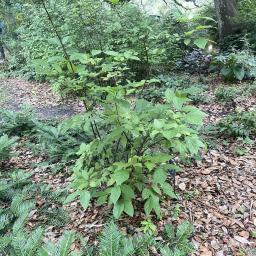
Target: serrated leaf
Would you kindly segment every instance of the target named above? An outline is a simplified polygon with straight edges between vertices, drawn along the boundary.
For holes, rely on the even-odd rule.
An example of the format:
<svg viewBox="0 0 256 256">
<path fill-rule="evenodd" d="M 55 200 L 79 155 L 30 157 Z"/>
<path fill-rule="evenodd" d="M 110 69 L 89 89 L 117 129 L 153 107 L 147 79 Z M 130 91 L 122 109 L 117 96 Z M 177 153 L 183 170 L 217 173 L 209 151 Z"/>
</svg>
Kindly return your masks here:
<svg viewBox="0 0 256 256">
<path fill-rule="evenodd" d="M 145 157 L 149 162 L 154 163 L 164 163 L 170 160 L 172 156 L 168 154 L 162 153 L 158 153 L 156 154 L 151 156 L 147 156 Z"/>
<path fill-rule="evenodd" d="M 108 50 L 108 51 L 103 52 L 107 55 L 112 56 L 118 56 L 119 53 L 117 52 Z"/>
<path fill-rule="evenodd" d="M 236 79 L 240 80 L 240 81 L 244 79 L 245 73 L 245 71 L 243 67 L 235 67 L 234 70 L 233 69 Z"/>
<path fill-rule="evenodd" d="M 200 125 L 203 123 L 202 114 L 203 113 L 199 110 L 195 110 L 195 111 L 190 112 L 186 114 L 186 121 L 191 124 L 195 124 Z"/>
<path fill-rule="evenodd" d="M 145 162 L 145 164 L 146 168 L 150 171 L 154 169 L 155 165 L 154 163 L 150 162 Z"/>
<path fill-rule="evenodd" d="M 161 210 L 159 201 L 159 197 L 155 195 L 153 196 L 152 194 L 152 205 L 154 210 L 158 217 L 159 218 L 161 218 Z"/>
</svg>

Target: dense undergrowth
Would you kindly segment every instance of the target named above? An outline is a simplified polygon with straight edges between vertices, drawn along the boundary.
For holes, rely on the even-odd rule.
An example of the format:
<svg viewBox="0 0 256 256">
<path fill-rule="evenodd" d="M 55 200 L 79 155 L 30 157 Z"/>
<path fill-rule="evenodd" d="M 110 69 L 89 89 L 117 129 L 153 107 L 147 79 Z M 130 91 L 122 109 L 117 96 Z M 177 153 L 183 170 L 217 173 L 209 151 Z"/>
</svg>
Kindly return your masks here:
<svg viewBox="0 0 256 256">
<path fill-rule="evenodd" d="M 4 76 L 21 76 L 33 80 L 50 83 L 53 90 L 63 98 L 82 103 L 85 111 L 67 120 L 39 120 L 35 110 L 26 105 L 18 112 L 0 109 L 0 205 L 0 252 L 4 255 L 144 255 L 164 255 L 185 256 L 195 251 L 190 239 L 193 233 L 193 226 L 187 221 L 166 225 L 164 230 L 158 231 L 154 223 L 164 218 L 162 204 L 168 200 L 176 200 L 180 198 L 175 188 L 175 177 L 183 165 L 191 165 L 200 158 L 200 153 L 214 147 L 214 142 L 220 140 L 234 141 L 241 147 L 246 144 L 252 144 L 256 133 L 256 116 L 254 107 L 239 108 L 239 102 L 247 98 L 255 98 L 256 90 L 254 79 L 256 75 L 255 44 L 253 37 L 255 32 L 243 8 L 239 5 L 239 19 L 250 26 L 240 30 L 249 32 L 238 42 L 230 40 L 218 42 L 216 30 L 217 25 L 210 5 L 193 14 L 193 18 L 187 18 L 187 12 L 175 7 L 161 16 L 149 15 L 134 4 L 121 1 L 41 1 L 1 2 L 4 13 L 0 13 L 6 24 L 7 31 L 1 36 L 0 46 L 6 50 L 8 58 L 1 67 Z M 85 213 L 90 206 L 97 209 L 103 205 L 112 210 L 111 218 L 94 245 L 80 234 L 69 231 L 64 234 L 56 245 L 44 240 L 45 230 L 50 225 L 63 228 L 70 219 L 64 206 L 73 202 L 79 204 Z M 55 191 L 32 178 L 39 166 L 44 166 L 53 175 L 64 172 L 68 179 L 67 185 Z M 41 157 L 40 163 L 25 170 L 20 170 L 14 166 L 12 161 L 21 147 L 30 150 L 34 157 Z M 230 111 L 215 122 L 206 123 L 207 115 L 199 109 L 201 105 L 205 105 L 217 101 Z M 140 212 L 140 219 L 135 221 L 141 223 L 139 234 L 124 234 L 114 222 L 137 218 Z M 38 213 L 36 224 L 32 228 L 29 224 L 34 211 Z M 240 149 L 239 155 L 247 153 Z M 72 249 L 74 244 L 78 245 L 76 250 Z M 221 85 L 214 84 L 215 78 Z M 229 87 L 229 82 L 237 82 Z M 43 204 L 37 202 L 43 199 Z"/>
</svg>

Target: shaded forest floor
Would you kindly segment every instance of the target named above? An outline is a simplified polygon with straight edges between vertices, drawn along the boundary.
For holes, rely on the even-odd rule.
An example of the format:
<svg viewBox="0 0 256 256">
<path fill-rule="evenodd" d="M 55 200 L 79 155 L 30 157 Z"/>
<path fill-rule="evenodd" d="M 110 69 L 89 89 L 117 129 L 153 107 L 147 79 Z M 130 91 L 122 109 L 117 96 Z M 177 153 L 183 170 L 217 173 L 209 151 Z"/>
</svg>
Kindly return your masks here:
<svg viewBox="0 0 256 256">
<path fill-rule="evenodd" d="M 240 145 L 238 141 L 207 137 L 206 139 L 209 143 L 209 149 L 201 154 L 201 158 L 183 165 L 183 171 L 177 174 L 175 186 L 180 199 L 176 201 L 167 201 L 161 205 L 164 215 L 161 221 L 154 221 L 159 230 L 163 230 L 165 222 L 178 223 L 185 219 L 191 221 L 195 228 L 195 233 L 192 239 L 197 249 L 196 255 L 206 256 L 239 255 L 256 255 L 256 144 L 255 140 L 249 145 Z M 78 104 L 71 102 L 64 102 L 51 91 L 50 87 L 46 84 L 31 83 L 14 79 L 1 79 L 0 84 L 0 106 L 17 111 L 22 103 L 32 104 L 41 119 L 47 119 L 56 118 L 60 119 L 68 117 L 82 111 L 82 107 Z M 92 205 L 85 213 L 77 201 L 64 206 L 68 213 L 68 220 L 65 226 L 57 227 L 50 225 L 47 229 L 47 239 L 53 240 L 61 235 L 65 228 L 81 232 L 89 239 L 93 241 L 97 233 L 101 230 L 111 211 L 107 206 L 99 208 Z M 21 147 L 17 149 L 17 155 L 10 160 L 10 166 L 28 171 L 32 173 L 33 182 L 48 184 L 55 191 L 60 188 L 64 188 L 69 182 L 69 171 L 67 166 L 57 173 L 52 173 L 50 169 L 38 165 L 45 160 L 43 156 L 36 156 L 28 149 Z M 197 104 L 198 107 L 207 113 L 206 124 L 214 124 L 219 119 L 238 108 L 245 109 L 256 109 L 256 99 L 252 96 L 237 99 L 232 105 L 217 103 L 213 100 L 202 104 Z M 138 214 L 132 219 L 123 219 L 119 223 L 124 232 L 130 233 L 139 231 L 140 221 L 145 217 L 142 212 L 134 211 Z M 30 218 L 30 227 L 36 226 L 38 218 L 38 211 L 34 211 Z M 211 80 L 208 93 L 210 100 L 216 87 Z M 44 203 L 43 198 L 37 198 L 37 205 L 39 209 Z M 53 204 L 49 207 L 60 207 Z M 237 154 L 243 150 L 244 154 Z"/>
<path fill-rule="evenodd" d="M 14 79 L 0 79 L 0 107 L 6 108 L 11 110 L 16 111 L 20 110 L 22 105 L 26 104 L 32 106 L 36 111 L 40 119 L 50 119 L 55 118 L 60 119 L 69 117 L 74 115 L 82 111 L 82 105 L 75 103 L 71 101 L 65 101 L 60 97 L 52 91 L 48 84 L 41 84 L 34 82 L 30 82 L 22 80 Z"/>
</svg>

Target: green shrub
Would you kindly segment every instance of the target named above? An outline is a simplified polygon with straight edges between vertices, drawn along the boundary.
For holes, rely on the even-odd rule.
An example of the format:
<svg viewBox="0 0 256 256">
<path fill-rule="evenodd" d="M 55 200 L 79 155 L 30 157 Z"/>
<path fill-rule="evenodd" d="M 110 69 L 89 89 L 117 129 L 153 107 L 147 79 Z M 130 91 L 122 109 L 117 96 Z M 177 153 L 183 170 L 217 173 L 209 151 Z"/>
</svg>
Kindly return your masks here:
<svg viewBox="0 0 256 256">
<path fill-rule="evenodd" d="M 212 68 L 215 69 L 219 69 L 225 80 L 226 81 L 231 81 L 247 79 L 255 78 L 256 76 L 256 57 L 248 50 L 244 50 L 240 51 L 236 51 L 231 53 L 220 55 L 216 57 L 215 58 L 212 63 Z"/>
<path fill-rule="evenodd" d="M 248 83 L 245 84 L 232 86 L 232 87 L 223 86 L 219 86 L 215 91 L 215 98 L 220 102 L 233 102 L 237 99 L 241 99 L 242 97 L 246 97 L 255 96 L 256 94 L 256 85 L 255 83 L 247 84 Z"/>
<path fill-rule="evenodd" d="M 221 86 L 217 88 L 215 92 L 215 98 L 220 102 L 233 102 L 237 97 L 241 96 L 241 95 L 243 91 L 241 87 L 233 86 L 235 87 L 229 87 Z"/>
<path fill-rule="evenodd" d="M 87 144 L 82 144 L 78 153 L 80 157 L 77 161 L 74 170 L 73 181 L 72 186 L 76 191 L 67 198 L 67 202 L 79 196 L 82 207 L 87 208 L 91 198 L 97 198 L 98 205 L 108 202 L 114 205 L 113 210 L 113 214 L 118 219 L 123 212 L 131 216 L 135 213 L 133 204 L 139 196 L 143 198 L 145 214 L 149 215 L 153 211 L 161 218 L 161 212 L 160 203 L 165 195 L 173 198 L 177 198 L 171 186 L 168 182 L 168 169 L 177 167 L 166 163 L 177 155 L 185 157 L 197 154 L 200 148 L 204 145 L 197 136 L 197 129 L 202 123 L 203 113 L 196 108 L 185 104 L 190 101 L 182 95 L 176 94 L 172 90 L 167 90 L 165 94 L 166 104 L 154 104 L 143 100 L 139 100 L 132 104 L 125 100 L 122 93 L 119 88 L 107 88 L 109 94 L 103 104 L 103 111 L 98 113 L 97 119 L 102 119 L 110 130 L 98 130 L 96 125 L 97 138 Z M 96 120 L 91 119 L 94 124 Z M 91 129 L 90 124 L 87 129 Z"/>
<path fill-rule="evenodd" d="M 207 95 L 207 88 L 205 85 L 198 83 L 191 83 L 190 78 L 187 74 L 181 74 L 177 75 L 173 74 L 170 76 L 160 75 L 155 78 L 157 79 L 153 79 L 145 81 L 144 80 L 144 84 L 140 85 L 142 81 L 137 83 L 137 86 L 135 91 L 137 96 L 146 100 L 154 102 L 162 102 L 164 99 L 166 89 L 178 90 L 185 95 L 195 103 L 204 103 L 209 102 L 209 98 Z"/>
<path fill-rule="evenodd" d="M 236 138 L 241 137 L 243 138 L 248 137 L 254 137 L 256 134 L 256 111 L 246 111 L 242 112 L 237 112 L 230 115 L 220 120 L 217 125 L 217 130 L 218 128 L 219 132 L 228 136 Z"/>
</svg>

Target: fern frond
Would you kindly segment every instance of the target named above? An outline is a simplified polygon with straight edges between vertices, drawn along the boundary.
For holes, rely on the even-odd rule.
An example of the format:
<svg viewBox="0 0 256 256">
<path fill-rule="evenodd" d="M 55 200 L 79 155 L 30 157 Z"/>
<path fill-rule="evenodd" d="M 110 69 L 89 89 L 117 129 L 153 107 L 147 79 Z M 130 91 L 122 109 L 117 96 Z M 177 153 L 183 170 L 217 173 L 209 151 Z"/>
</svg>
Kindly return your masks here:
<svg viewBox="0 0 256 256">
<path fill-rule="evenodd" d="M 10 214 L 6 213 L 1 213 L 0 216 L 0 231 L 4 229 L 10 222 L 10 218 L 11 218 Z"/>
<path fill-rule="evenodd" d="M 38 252 L 42 245 L 43 241 L 44 230 L 40 227 L 33 231 L 29 237 L 29 239 L 25 245 L 26 256 L 34 256 Z"/>
<path fill-rule="evenodd" d="M 13 228 L 13 234 L 19 234 L 17 233 L 23 229 L 28 218 L 28 212 L 25 212 L 20 216 L 19 217 L 14 223 L 13 226 L 12 230 Z"/>
<path fill-rule="evenodd" d="M 191 223 L 187 221 L 186 221 L 182 222 L 182 223 L 178 225 L 177 229 L 176 236 L 179 240 L 181 240 L 188 237 L 192 234 L 193 230 L 193 227 Z"/>
<path fill-rule="evenodd" d="M 68 256 L 68 254 L 70 250 L 70 248 L 75 239 L 75 234 L 72 232 L 66 232 L 62 237 L 58 245 L 58 254 L 55 255 L 58 256 Z"/>
<path fill-rule="evenodd" d="M 1 236 L 0 239 L 0 252 L 3 252 L 6 248 L 11 242 L 11 236 L 7 235 L 3 236 Z"/>
<path fill-rule="evenodd" d="M 99 255 L 102 256 L 119 256 L 120 254 L 120 247 L 122 236 L 122 235 L 115 224 L 113 222 L 109 222 L 104 229 L 103 233 L 100 239 L 99 250 Z"/>
</svg>

